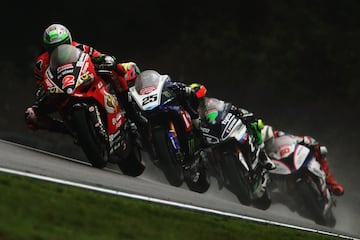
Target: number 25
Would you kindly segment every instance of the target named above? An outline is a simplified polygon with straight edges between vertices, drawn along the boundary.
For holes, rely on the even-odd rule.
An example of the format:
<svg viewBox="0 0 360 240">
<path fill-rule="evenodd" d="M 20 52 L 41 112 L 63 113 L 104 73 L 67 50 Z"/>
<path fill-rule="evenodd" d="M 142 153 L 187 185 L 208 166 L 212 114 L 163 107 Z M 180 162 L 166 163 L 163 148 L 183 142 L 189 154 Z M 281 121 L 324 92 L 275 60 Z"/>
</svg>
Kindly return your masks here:
<svg viewBox="0 0 360 240">
<path fill-rule="evenodd" d="M 143 101 L 143 106 L 148 104 L 157 100 L 157 94 L 155 94 L 144 98 Z"/>
</svg>

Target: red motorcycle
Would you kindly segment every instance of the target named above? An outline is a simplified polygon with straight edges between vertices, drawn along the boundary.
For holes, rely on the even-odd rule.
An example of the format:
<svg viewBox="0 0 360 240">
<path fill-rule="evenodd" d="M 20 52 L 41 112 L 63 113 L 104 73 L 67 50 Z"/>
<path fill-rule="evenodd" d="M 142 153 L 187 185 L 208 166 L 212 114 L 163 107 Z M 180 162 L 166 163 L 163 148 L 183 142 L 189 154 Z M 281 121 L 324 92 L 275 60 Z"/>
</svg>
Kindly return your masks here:
<svg viewBox="0 0 360 240">
<path fill-rule="evenodd" d="M 61 45 L 52 51 L 50 59 L 50 65 L 47 70 L 44 77 L 44 89 L 46 93 L 46 97 L 57 107 L 57 111 L 72 134 L 78 143 L 82 148 L 89 162 L 96 168 L 104 168 L 108 162 L 116 163 L 125 175 L 138 176 L 144 171 L 145 167 L 143 163 L 139 144 L 137 142 L 137 137 L 131 128 L 131 123 L 124 117 L 124 112 L 120 106 L 116 96 L 102 76 L 97 73 L 89 55 L 71 45 Z"/>
</svg>

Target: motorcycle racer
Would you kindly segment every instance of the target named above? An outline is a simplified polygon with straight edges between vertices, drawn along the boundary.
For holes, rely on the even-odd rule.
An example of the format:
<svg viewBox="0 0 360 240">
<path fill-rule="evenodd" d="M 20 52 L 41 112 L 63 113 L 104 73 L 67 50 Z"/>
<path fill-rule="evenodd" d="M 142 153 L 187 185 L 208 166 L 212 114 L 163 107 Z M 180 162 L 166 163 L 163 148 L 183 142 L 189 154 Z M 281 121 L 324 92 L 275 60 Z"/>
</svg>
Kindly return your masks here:
<svg viewBox="0 0 360 240">
<path fill-rule="evenodd" d="M 103 77 L 108 81 L 115 92 L 126 112 L 127 116 L 131 119 L 134 111 L 128 101 L 128 86 L 127 81 L 135 79 L 140 70 L 134 62 L 117 63 L 115 57 L 103 53 L 90 46 L 74 41 L 70 32 L 64 25 L 55 23 L 50 25 L 44 30 L 43 37 L 43 46 L 44 50 L 36 59 L 34 69 L 34 77 L 36 82 L 37 90 L 35 96 L 35 101 L 33 105 L 25 110 L 25 119 L 26 127 L 33 130 L 44 129 L 51 131 L 63 133 L 69 133 L 63 122 L 50 115 L 55 111 L 54 106 L 51 101 L 52 100 L 47 99 L 43 87 L 43 76 L 50 63 L 50 56 L 53 49 L 62 44 L 70 44 L 78 48 L 82 51 L 90 55 L 93 62 L 97 67 L 99 74 L 113 71 L 115 74 Z"/>
<path fill-rule="evenodd" d="M 130 89 L 131 100 L 137 108 L 137 112 L 141 120 L 139 131 L 146 150 L 154 161 L 164 167 L 164 171 L 172 185 L 178 186 L 184 179 L 189 188 L 194 191 L 201 192 L 205 191 L 209 185 L 205 168 L 206 157 L 202 148 L 201 142 L 202 138 L 198 136 L 194 126 L 192 120 L 198 117 L 197 111 L 198 101 L 194 91 L 184 83 L 173 81 L 169 75 L 165 74 L 161 74 L 155 70 L 144 70 L 137 77 L 134 85 Z M 164 140 L 169 142 L 160 144 L 163 140 L 159 139 L 159 132 L 163 131 L 168 133 Z M 169 148 L 164 149 L 162 145 L 170 145 Z"/>
<path fill-rule="evenodd" d="M 338 196 L 344 195 L 344 189 L 342 185 L 338 184 L 329 168 L 329 165 L 327 159 L 327 149 L 325 146 L 321 146 L 317 140 L 310 136 L 295 136 L 298 140 L 299 143 L 311 148 L 315 150 L 316 159 L 319 163 L 326 175 L 326 181 L 332 193 Z M 261 132 L 265 145 L 270 144 L 271 140 L 280 136 L 287 135 L 292 135 L 292 134 L 279 130 L 275 129 L 269 125 L 265 125 Z"/>
<path fill-rule="evenodd" d="M 264 150 L 264 144 L 262 139 L 261 130 L 263 128 L 263 124 L 261 119 L 257 119 L 254 114 L 250 112 L 245 109 L 238 107 L 229 102 L 226 102 L 213 97 L 206 97 L 207 90 L 205 86 L 201 84 L 197 83 L 191 83 L 190 88 L 194 90 L 199 101 L 199 105 L 198 110 L 201 127 L 210 128 L 217 128 L 217 124 L 224 120 L 224 118 L 229 112 L 240 118 L 247 128 L 248 133 L 255 139 L 256 147 L 260 149 L 260 153 L 259 157 L 265 169 L 270 170 L 275 168 L 275 165 L 266 154 Z M 244 151 L 249 151 L 250 146 L 242 145 Z"/>
<path fill-rule="evenodd" d="M 192 121 L 198 118 L 197 107 L 198 109 L 199 103 L 195 91 L 188 86 L 184 83 L 177 81 L 173 81 L 169 75 L 160 75 L 157 71 L 153 70 L 147 70 L 139 74 L 137 78 L 141 79 L 148 76 L 147 74 L 150 73 L 155 76 L 158 77 L 162 76 L 166 76 L 164 87 L 172 90 L 175 94 L 180 103 L 189 114 Z M 189 135 L 186 138 L 190 141 L 194 140 L 196 142 L 201 139 L 199 138 L 195 140 L 198 136 L 198 132 L 196 131 L 196 127 L 192 127 L 191 131 L 185 132 Z M 191 152 L 191 149 L 188 149 L 188 155 L 193 155 L 196 150 Z M 142 81 L 137 79 L 136 81 Z"/>
</svg>

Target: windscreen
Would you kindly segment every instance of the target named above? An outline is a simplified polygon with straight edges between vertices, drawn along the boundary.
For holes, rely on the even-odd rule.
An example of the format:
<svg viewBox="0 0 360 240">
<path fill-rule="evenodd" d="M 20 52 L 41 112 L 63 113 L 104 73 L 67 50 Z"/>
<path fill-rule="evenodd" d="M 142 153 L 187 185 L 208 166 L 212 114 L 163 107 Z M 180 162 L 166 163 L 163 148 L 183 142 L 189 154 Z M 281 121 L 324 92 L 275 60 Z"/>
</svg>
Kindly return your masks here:
<svg viewBox="0 0 360 240">
<path fill-rule="evenodd" d="M 154 87 L 158 85 L 159 84 L 159 80 L 161 77 L 161 75 L 157 72 L 153 70 L 146 70 L 139 74 L 135 81 L 135 88 L 138 93 L 143 89 L 147 87 Z"/>
<path fill-rule="evenodd" d="M 62 44 L 55 48 L 52 52 L 50 58 L 50 68 L 55 71 L 59 67 L 66 64 L 76 62 L 79 58 L 81 54 L 81 50 L 69 44 Z"/>
</svg>

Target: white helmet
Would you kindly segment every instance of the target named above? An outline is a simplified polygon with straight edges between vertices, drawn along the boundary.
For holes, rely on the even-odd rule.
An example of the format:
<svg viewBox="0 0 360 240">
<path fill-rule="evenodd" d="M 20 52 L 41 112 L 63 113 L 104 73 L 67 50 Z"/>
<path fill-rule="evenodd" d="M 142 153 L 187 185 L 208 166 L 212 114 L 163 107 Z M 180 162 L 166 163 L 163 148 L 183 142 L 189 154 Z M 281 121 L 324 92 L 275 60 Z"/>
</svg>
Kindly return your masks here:
<svg viewBox="0 0 360 240">
<path fill-rule="evenodd" d="M 46 50 L 49 51 L 53 50 L 56 46 L 58 46 L 62 44 L 71 44 L 72 40 L 71 34 L 70 33 L 68 29 L 64 26 L 60 24 L 52 24 L 46 28 L 43 34 L 43 43 Z"/>
</svg>

